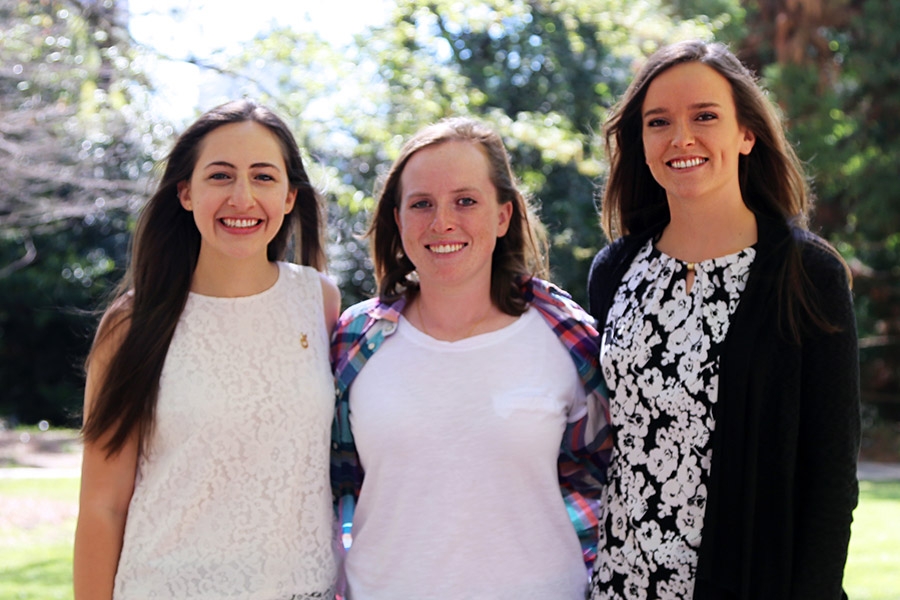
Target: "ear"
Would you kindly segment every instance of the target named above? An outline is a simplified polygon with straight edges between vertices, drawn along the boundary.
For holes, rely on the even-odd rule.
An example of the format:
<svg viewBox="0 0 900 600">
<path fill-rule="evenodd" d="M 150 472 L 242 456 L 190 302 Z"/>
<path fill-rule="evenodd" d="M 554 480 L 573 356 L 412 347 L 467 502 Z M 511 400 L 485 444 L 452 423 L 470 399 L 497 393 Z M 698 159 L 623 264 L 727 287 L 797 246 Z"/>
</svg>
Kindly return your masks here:
<svg viewBox="0 0 900 600">
<path fill-rule="evenodd" d="M 298 191 L 295 187 L 294 189 L 289 189 L 285 202 L 284 214 L 286 215 L 291 212 L 295 204 Z"/>
<path fill-rule="evenodd" d="M 743 155 L 749 155 L 754 146 L 756 137 L 754 132 L 748 128 L 743 129 L 743 137 L 739 151 Z"/>
<path fill-rule="evenodd" d="M 182 181 L 177 183 L 177 193 L 181 204 L 185 210 L 192 211 L 192 204 L 190 196 L 190 181 Z"/>
<path fill-rule="evenodd" d="M 503 203 L 499 205 L 498 225 L 498 231 L 497 238 L 505 236 L 508 230 L 513 211 L 513 201 Z"/>
</svg>

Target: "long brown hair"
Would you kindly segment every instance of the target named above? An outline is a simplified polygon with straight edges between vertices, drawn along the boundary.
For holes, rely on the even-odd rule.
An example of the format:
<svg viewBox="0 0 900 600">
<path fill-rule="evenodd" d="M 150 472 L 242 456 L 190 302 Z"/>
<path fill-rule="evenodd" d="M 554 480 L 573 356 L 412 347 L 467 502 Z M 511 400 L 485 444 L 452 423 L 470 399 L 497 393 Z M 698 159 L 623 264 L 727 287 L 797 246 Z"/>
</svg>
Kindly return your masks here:
<svg viewBox="0 0 900 600">
<path fill-rule="evenodd" d="M 155 192 L 141 211 L 132 240 L 130 265 L 110 303 L 87 360 L 89 366 L 99 343 L 122 325 L 127 328 L 99 386 L 93 407 L 82 429 L 84 442 L 95 442 L 112 431 L 104 448 L 110 456 L 117 453 L 136 429 L 139 435 L 141 451 L 145 451 L 153 424 L 160 376 L 168 349 L 179 318 L 187 300 L 193 273 L 197 263 L 201 240 L 192 215 L 181 206 L 177 193 L 178 184 L 191 178 L 199 153 L 200 144 L 208 133 L 226 124 L 252 121 L 267 127 L 278 139 L 284 157 L 290 189 L 298 191 L 295 204 L 266 250 L 269 261 L 285 260 L 291 247 L 293 261 L 324 270 L 323 212 L 319 196 L 310 183 L 295 138 L 286 124 L 270 110 L 249 100 L 238 100 L 221 105 L 205 113 L 181 134 L 165 162 L 165 169 Z"/>
<path fill-rule="evenodd" d="M 744 204 L 757 215 L 779 219 L 793 227 L 807 230 L 813 199 L 802 164 L 786 137 L 781 115 L 749 69 L 724 44 L 690 40 L 663 47 L 648 58 L 634 78 L 620 101 L 614 106 L 604 127 L 605 145 L 610 169 L 601 200 L 601 220 L 603 229 L 610 241 L 627 234 L 640 234 L 667 223 L 670 218 L 666 192 L 653 177 L 647 164 L 642 139 L 642 106 L 649 86 L 656 77 L 673 66 L 695 61 L 712 68 L 729 82 L 735 104 L 738 123 L 755 133 L 755 142 L 751 153 L 739 157 L 739 181 Z M 815 294 L 803 269 L 799 245 L 793 244 L 780 277 L 779 306 L 793 338 L 799 340 L 804 314 L 819 330 L 834 331 L 814 302 Z M 822 247 L 844 262 L 831 246 L 821 241 Z"/>
<path fill-rule="evenodd" d="M 498 239 L 493 253 L 491 277 L 491 300 L 498 308 L 507 314 L 520 315 L 527 307 L 517 284 L 524 277 L 547 277 L 546 237 L 529 199 L 518 189 L 507 152 L 500 135 L 484 124 L 471 118 L 455 117 L 424 127 L 405 143 L 381 186 L 374 217 L 368 232 L 372 245 L 372 256 L 380 298 L 385 302 L 394 301 L 405 295 L 410 299 L 418 293 L 419 283 L 411 274 L 416 269 L 403 250 L 400 233 L 394 218 L 394 209 L 398 207 L 402 192 L 400 183 L 403 171 L 411 156 L 422 149 L 453 141 L 463 141 L 479 144 L 488 160 L 489 174 L 500 204 L 511 203 L 513 208 L 507 233 Z"/>
</svg>

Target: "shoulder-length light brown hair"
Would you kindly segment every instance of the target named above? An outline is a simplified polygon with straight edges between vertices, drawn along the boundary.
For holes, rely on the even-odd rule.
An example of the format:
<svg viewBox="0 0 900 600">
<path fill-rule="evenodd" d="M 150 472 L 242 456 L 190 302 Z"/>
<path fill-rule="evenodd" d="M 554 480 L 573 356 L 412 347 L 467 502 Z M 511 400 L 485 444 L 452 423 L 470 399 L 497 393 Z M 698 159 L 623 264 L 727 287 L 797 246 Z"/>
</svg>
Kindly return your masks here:
<svg viewBox="0 0 900 600">
<path fill-rule="evenodd" d="M 85 442 L 96 442 L 111 432 L 105 447 L 110 455 L 117 453 L 136 429 L 143 452 L 153 424 L 160 375 L 176 325 L 185 305 L 199 254 L 201 238 L 191 213 L 182 207 L 177 194 L 178 183 L 190 180 L 198 159 L 201 143 L 209 133 L 224 125 L 249 121 L 265 126 L 278 140 L 284 158 L 290 189 L 297 191 L 295 204 L 266 250 L 269 261 L 284 260 L 293 242 L 293 260 L 320 270 L 325 268 L 323 244 L 323 212 L 319 196 L 310 183 L 295 138 L 285 122 L 267 108 L 248 100 L 238 100 L 221 105 L 205 113 L 181 134 L 167 158 L 163 174 L 155 192 L 142 209 L 131 244 L 131 260 L 126 274 L 109 306 L 87 361 L 89 366 L 98 342 L 120 327 L 128 327 L 120 345 L 113 356 L 82 431 Z"/>
<path fill-rule="evenodd" d="M 406 142 L 381 185 L 373 220 L 368 231 L 371 243 L 373 261 L 380 299 L 385 302 L 392 302 L 405 295 L 410 299 L 418 293 L 419 283 L 412 274 L 415 268 L 403 249 L 400 233 L 393 212 L 399 205 L 402 193 L 401 186 L 402 173 L 411 156 L 422 149 L 453 141 L 462 141 L 477 144 L 488 160 L 490 179 L 497 191 L 498 203 L 511 203 L 513 208 L 507 233 L 498 239 L 492 258 L 491 287 L 491 301 L 506 314 L 519 315 L 527 308 L 518 283 L 524 277 L 547 277 L 547 244 L 543 229 L 528 198 L 518 188 L 508 154 L 500 136 L 485 124 L 471 118 L 457 117 L 443 120 L 422 129 Z"/>
</svg>

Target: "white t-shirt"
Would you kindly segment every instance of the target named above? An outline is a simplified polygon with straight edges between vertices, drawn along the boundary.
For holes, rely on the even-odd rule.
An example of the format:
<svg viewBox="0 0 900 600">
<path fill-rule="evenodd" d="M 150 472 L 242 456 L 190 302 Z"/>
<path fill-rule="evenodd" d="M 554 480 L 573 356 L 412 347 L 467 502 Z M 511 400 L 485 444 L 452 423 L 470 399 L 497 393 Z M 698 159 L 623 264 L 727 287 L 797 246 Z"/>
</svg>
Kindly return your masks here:
<svg viewBox="0 0 900 600">
<path fill-rule="evenodd" d="M 586 402 L 575 365 L 564 346 L 535 310 L 528 310 L 521 318 L 501 330 L 453 342 L 439 341 L 421 332 L 401 317 L 397 332 L 385 340 L 354 381 L 350 393 L 350 421 L 365 476 L 354 518 L 353 544 L 345 558 L 349 600 L 405 599 L 583 600 L 588 578 L 576 533 L 568 517 L 558 483 L 557 460 L 566 423 L 586 414 Z"/>
<path fill-rule="evenodd" d="M 336 571 L 333 550 L 333 513 L 328 475 L 334 394 L 328 359 L 329 336 L 324 322 L 320 279 L 314 269 L 279 262 L 279 277 L 274 287 L 250 297 L 220 298 L 191 294 L 178 323 L 161 375 L 154 431 L 148 456 L 139 461 L 136 484 L 128 514 L 114 593 L 116 600 L 163 598 L 271 600 L 331 597 Z"/>
</svg>

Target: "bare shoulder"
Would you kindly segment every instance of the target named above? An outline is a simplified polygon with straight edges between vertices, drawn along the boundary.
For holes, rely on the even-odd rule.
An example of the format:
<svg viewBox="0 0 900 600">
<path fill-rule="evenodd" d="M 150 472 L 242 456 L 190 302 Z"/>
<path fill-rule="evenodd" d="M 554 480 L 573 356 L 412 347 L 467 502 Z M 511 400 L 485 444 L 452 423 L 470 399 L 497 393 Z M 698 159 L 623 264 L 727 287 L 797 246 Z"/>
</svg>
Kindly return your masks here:
<svg viewBox="0 0 900 600">
<path fill-rule="evenodd" d="M 87 361 L 87 376 L 84 413 L 86 417 L 90 410 L 97 385 L 103 380 L 111 362 L 118 351 L 131 325 L 131 304 L 132 298 L 129 293 L 115 300 L 106 311 L 100 321 Z"/>
<path fill-rule="evenodd" d="M 82 464 L 82 484 L 81 501 L 82 505 L 94 503 L 109 507 L 114 507 L 114 511 L 124 513 L 131 495 L 139 450 L 139 432 L 134 430 L 121 448 L 113 454 L 108 451 L 107 444 L 115 432 L 115 426 L 93 435 L 85 435 Z M 112 364 L 131 326 L 132 320 L 131 316 L 132 298 L 130 294 L 126 294 L 113 302 L 102 317 L 87 362 L 87 376 L 85 385 L 83 417 L 85 424 L 95 411 L 100 415 L 104 410 L 99 403 L 99 398 Z"/>
<path fill-rule="evenodd" d="M 341 303 L 341 296 L 340 291 L 337 285 L 327 274 L 320 272 L 319 276 L 322 289 L 324 314 L 327 328 L 330 333 L 333 329 L 339 315 Z"/>
</svg>

